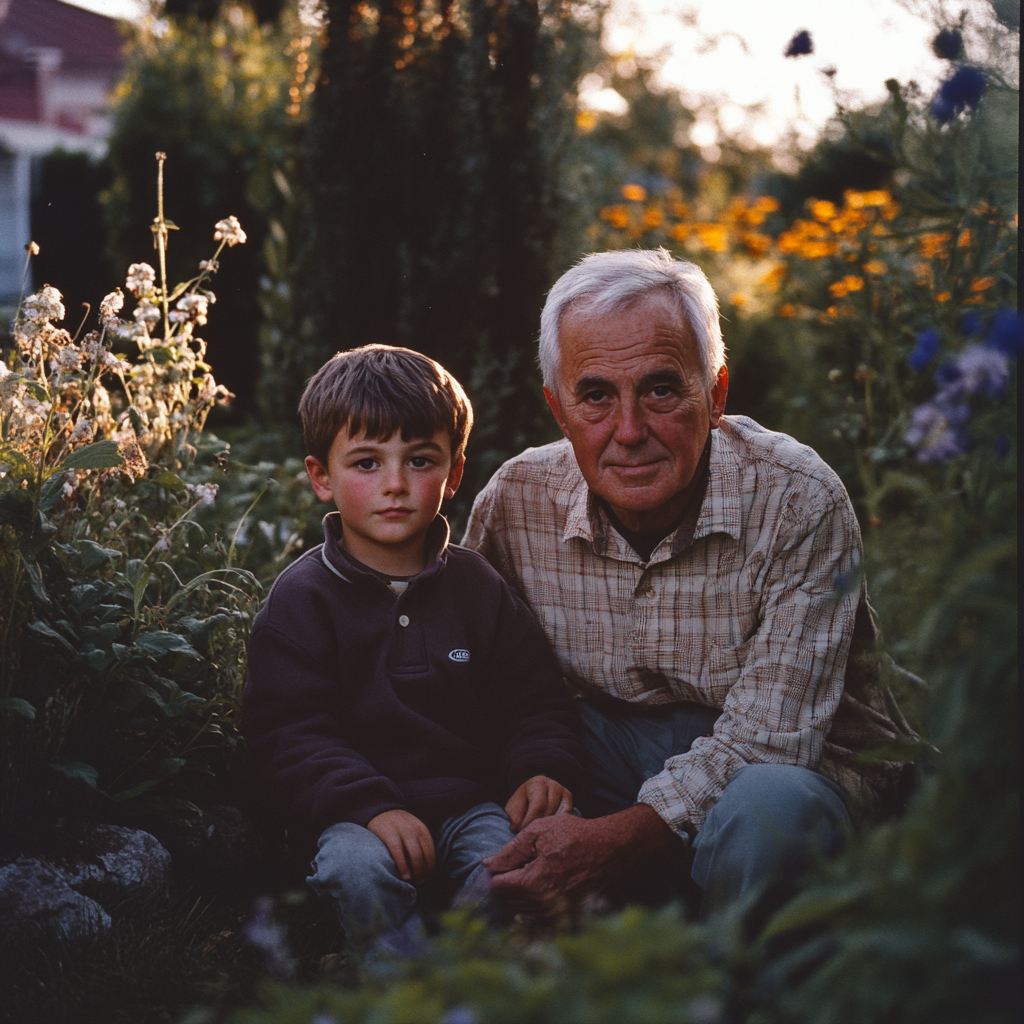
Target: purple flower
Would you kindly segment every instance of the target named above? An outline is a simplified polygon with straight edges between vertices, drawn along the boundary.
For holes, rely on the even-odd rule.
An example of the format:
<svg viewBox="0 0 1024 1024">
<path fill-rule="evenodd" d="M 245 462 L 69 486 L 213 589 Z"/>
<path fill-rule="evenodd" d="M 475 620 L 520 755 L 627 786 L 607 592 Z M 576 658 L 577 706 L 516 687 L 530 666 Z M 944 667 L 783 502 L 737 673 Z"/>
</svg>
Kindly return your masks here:
<svg viewBox="0 0 1024 1024">
<path fill-rule="evenodd" d="M 1024 345 L 1024 319 L 1014 310 L 1005 307 L 998 310 L 993 320 L 985 343 L 991 348 L 1010 358 L 1016 357 L 1019 352 Z"/>
<path fill-rule="evenodd" d="M 951 77 L 943 82 L 931 106 L 931 113 L 940 124 L 946 124 L 965 109 L 973 109 L 978 105 L 987 87 L 987 79 L 983 72 L 970 65 L 961 65 Z"/>
<path fill-rule="evenodd" d="M 917 407 L 914 411 L 911 424 L 903 437 L 907 444 L 918 449 L 916 457 L 920 463 L 945 461 L 963 452 L 966 447 L 966 440 L 961 431 L 947 419 L 946 411 L 933 401 Z"/>
<path fill-rule="evenodd" d="M 439 1024 L 478 1024 L 479 1020 L 478 1016 L 472 1008 L 464 1006 L 457 1006 L 446 1012 L 439 1020 Z"/>
<path fill-rule="evenodd" d="M 932 45 L 933 51 L 939 58 L 949 60 L 956 60 L 963 55 L 963 41 L 961 33 L 955 29 L 942 29 L 934 39 Z"/>
<path fill-rule="evenodd" d="M 1008 454 L 1010 449 L 1010 439 L 1005 435 L 999 435 L 994 442 L 994 449 L 997 455 L 1002 457 Z"/>
<path fill-rule="evenodd" d="M 294 971 L 295 964 L 291 956 L 284 927 L 273 920 L 273 899 L 264 895 L 256 900 L 251 917 L 247 921 L 243 930 L 245 937 L 250 943 L 264 954 L 266 965 L 269 972 L 280 977 L 290 977 Z"/>
<path fill-rule="evenodd" d="M 994 398 L 1003 392 L 1009 377 L 1009 359 L 1001 352 L 982 344 L 969 345 L 957 358 L 956 365 L 959 373 L 956 381 L 937 396 L 937 400 L 949 402 L 954 401 L 962 395 L 986 394 Z"/>
<path fill-rule="evenodd" d="M 800 30 L 793 36 L 784 52 L 784 56 L 788 58 L 811 54 L 813 51 L 813 43 L 810 34 L 807 30 Z"/>
<path fill-rule="evenodd" d="M 912 369 L 919 372 L 935 357 L 939 348 L 941 337 L 936 329 L 929 329 L 918 333 L 916 346 L 907 357 L 908 363 Z"/>
</svg>

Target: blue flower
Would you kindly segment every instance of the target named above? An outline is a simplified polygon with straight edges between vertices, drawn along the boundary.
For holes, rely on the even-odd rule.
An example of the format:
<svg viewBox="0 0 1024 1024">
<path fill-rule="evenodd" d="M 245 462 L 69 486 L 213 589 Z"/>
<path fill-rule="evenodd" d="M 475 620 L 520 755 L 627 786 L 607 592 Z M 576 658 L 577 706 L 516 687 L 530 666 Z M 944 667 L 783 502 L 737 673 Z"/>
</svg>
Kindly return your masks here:
<svg viewBox="0 0 1024 1024">
<path fill-rule="evenodd" d="M 464 1006 L 457 1006 L 446 1012 L 439 1020 L 439 1024 L 478 1024 L 479 1020 L 478 1016 L 472 1008 Z"/>
<path fill-rule="evenodd" d="M 961 322 L 961 328 L 964 334 L 968 336 L 972 336 L 980 333 L 982 326 L 982 318 L 980 314 L 976 312 L 970 312 L 963 315 Z"/>
<path fill-rule="evenodd" d="M 963 55 L 963 41 L 961 33 L 955 29 L 942 29 L 933 41 L 932 46 L 934 52 L 938 57 L 948 60 L 956 60 Z"/>
<path fill-rule="evenodd" d="M 810 34 L 807 30 L 801 30 L 795 34 L 789 43 L 783 55 L 788 58 L 811 54 L 813 51 L 813 43 Z"/>
<path fill-rule="evenodd" d="M 945 461 L 966 450 L 966 439 L 963 434 L 947 417 L 946 412 L 937 402 L 933 401 L 917 407 L 914 411 L 911 424 L 903 437 L 907 444 L 918 449 L 916 458 L 921 463 Z"/>
<path fill-rule="evenodd" d="M 971 65 L 961 65 L 951 77 L 943 82 L 931 106 L 931 113 L 940 124 L 946 124 L 965 109 L 973 109 L 978 105 L 987 87 L 987 80 L 984 73 Z"/>
<path fill-rule="evenodd" d="M 1024 345 L 1024 319 L 1014 310 L 1005 307 L 998 310 L 993 320 L 985 343 L 991 348 L 1010 358 L 1015 358 Z"/>
<path fill-rule="evenodd" d="M 1010 447 L 1010 439 L 1005 435 L 999 435 L 994 442 L 994 448 L 997 455 L 1003 457 L 1008 454 Z"/>
<path fill-rule="evenodd" d="M 912 369 L 919 372 L 935 357 L 939 348 L 941 337 L 936 329 L 928 329 L 918 334 L 916 346 L 907 357 L 908 363 Z"/>
<path fill-rule="evenodd" d="M 1003 353 L 986 345 L 974 344 L 966 348 L 956 359 L 959 377 L 954 386 L 955 393 L 947 396 L 947 401 L 963 395 L 986 394 L 991 397 L 996 397 L 1002 393 L 1008 381 L 1009 375 L 1009 360 Z M 941 392 L 937 399 L 943 397 Z"/>
</svg>

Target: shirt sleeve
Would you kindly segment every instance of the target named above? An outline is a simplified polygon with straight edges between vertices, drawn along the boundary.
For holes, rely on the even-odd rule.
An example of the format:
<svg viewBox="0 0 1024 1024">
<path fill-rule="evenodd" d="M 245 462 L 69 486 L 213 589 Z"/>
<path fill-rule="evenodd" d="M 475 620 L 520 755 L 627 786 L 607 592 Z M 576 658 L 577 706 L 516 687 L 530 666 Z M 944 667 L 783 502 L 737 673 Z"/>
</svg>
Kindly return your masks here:
<svg viewBox="0 0 1024 1024">
<path fill-rule="evenodd" d="M 507 541 L 507 533 L 501 506 L 504 490 L 500 469 L 477 496 L 472 507 L 462 545 L 480 553 L 505 580 L 511 587 L 521 590 L 521 586 Z"/>
<path fill-rule="evenodd" d="M 678 833 L 696 833 L 727 784 L 744 766 L 762 763 L 790 764 L 815 769 L 842 694 L 845 670 L 854 628 L 860 588 L 851 584 L 860 561 L 860 533 L 849 499 L 830 490 L 817 512 L 807 513 L 805 504 L 792 494 L 780 519 L 763 590 L 759 626 L 739 647 L 711 651 L 711 670 L 738 670 L 712 735 L 696 739 L 688 752 L 668 758 L 662 772 L 646 781 L 637 800 L 648 804 Z"/>
<path fill-rule="evenodd" d="M 243 698 L 242 730 L 253 756 L 274 797 L 284 805 L 290 819 L 318 832 L 340 821 L 365 826 L 379 813 L 405 806 L 401 792 L 391 780 L 381 775 L 348 741 L 344 725 L 338 716 L 337 676 L 321 653 L 295 645 L 271 625 L 255 630 L 250 639 L 248 677 Z"/>
</svg>

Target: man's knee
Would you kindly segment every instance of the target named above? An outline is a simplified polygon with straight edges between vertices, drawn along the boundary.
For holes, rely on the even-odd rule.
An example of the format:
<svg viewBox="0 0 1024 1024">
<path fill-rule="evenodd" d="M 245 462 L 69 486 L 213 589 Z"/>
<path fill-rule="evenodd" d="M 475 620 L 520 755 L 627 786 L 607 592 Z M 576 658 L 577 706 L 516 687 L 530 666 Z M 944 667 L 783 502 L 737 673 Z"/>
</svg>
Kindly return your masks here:
<svg viewBox="0 0 1024 1024">
<path fill-rule="evenodd" d="M 836 784 L 818 773 L 806 768 L 781 764 L 758 764 L 745 767 L 730 781 L 711 813 L 717 817 L 738 815 L 754 828 L 771 828 L 790 835 L 804 835 L 813 830 L 823 821 L 839 829 L 850 825 L 850 815 L 842 792 Z"/>
</svg>

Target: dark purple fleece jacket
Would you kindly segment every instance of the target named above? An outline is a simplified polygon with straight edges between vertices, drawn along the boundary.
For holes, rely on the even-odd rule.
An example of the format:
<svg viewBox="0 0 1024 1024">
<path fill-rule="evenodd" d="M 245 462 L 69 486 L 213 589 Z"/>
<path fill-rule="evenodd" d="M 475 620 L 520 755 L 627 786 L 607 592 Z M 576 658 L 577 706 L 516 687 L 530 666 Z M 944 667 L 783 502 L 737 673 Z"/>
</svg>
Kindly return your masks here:
<svg viewBox="0 0 1024 1024">
<path fill-rule="evenodd" d="M 519 784 L 541 773 L 575 791 L 583 775 L 576 714 L 545 636 L 525 605 L 478 553 L 448 543 L 448 524 L 439 515 L 428 536 L 428 549 L 438 552 L 432 563 L 397 597 L 384 581 L 354 566 L 340 550 L 341 517 L 335 512 L 324 519 L 325 543 L 307 552 L 279 576 L 255 621 L 249 643 L 248 675 L 243 698 L 242 729 L 262 778 L 295 825 L 318 832 L 339 821 L 364 825 L 389 809 L 404 808 L 431 826 L 486 799 L 504 803 Z"/>
</svg>

